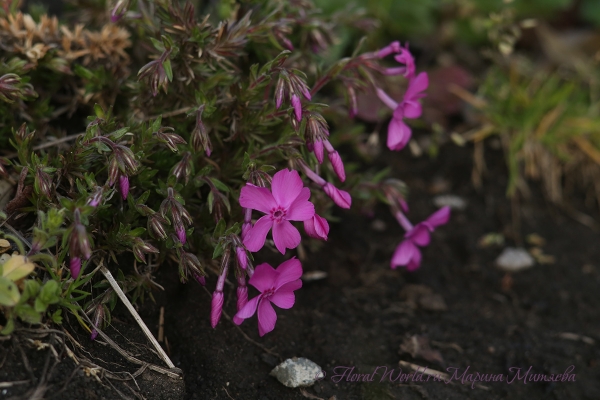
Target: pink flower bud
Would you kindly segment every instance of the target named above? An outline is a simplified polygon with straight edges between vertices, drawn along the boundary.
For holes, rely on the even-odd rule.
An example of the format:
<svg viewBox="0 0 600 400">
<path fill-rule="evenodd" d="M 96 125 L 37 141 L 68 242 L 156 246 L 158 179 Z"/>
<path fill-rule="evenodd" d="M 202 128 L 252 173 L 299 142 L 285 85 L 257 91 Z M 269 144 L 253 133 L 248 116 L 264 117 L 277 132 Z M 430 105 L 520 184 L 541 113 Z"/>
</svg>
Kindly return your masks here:
<svg viewBox="0 0 600 400">
<path fill-rule="evenodd" d="M 210 316 L 212 328 L 215 328 L 219 321 L 221 317 L 224 300 L 224 296 L 222 291 L 215 291 L 212 296 L 211 309 L 211 316 Z"/>
<path fill-rule="evenodd" d="M 242 269 L 246 269 L 248 261 L 246 252 L 244 248 L 242 247 L 237 247 L 236 250 L 237 259 L 239 264 Z"/>
<path fill-rule="evenodd" d="M 314 154 L 321 165 L 324 159 L 323 141 L 318 140 L 313 143 Z"/>
<path fill-rule="evenodd" d="M 123 200 L 126 200 L 128 195 L 130 186 L 128 177 L 125 175 L 120 175 L 119 178 L 119 187 Z"/>
<path fill-rule="evenodd" d="M 238 278 L 237 299 L 237 310 L 238 312 L 247 304 L 248 300 L 248 290 L 246 284 L 246 278 L 242 276 L 242 277 Z M 243 319 L 236 316 L 234 316 L 233 321 L 236 325 L 240 325 L 243 321 Z"/>
<path fill-rule="evenodd" d="M 398 41 L 394 41 L 387 46 L 382 49 L 378 51 L 377 55 L 379 58 L 383 58 L 391 54 L 395 53 L 399 53 L 401 49 L 400 43 Z"/>
<path fill-rule="evenodd" d="M 70 272 L 74 279 L 76 280 L 79 275 L 81 268 L 81 259 L 78 257 L 71 257 L 70 259 L 69 266 Z"/>
<path fill-rule="evenodd" d="M 194 276 L 196 280 L 200 285 L 205 286 L 206 284 L 206 278 L 203 276 L 196 274 L 194 274 Z"/>
<path fill-rule="evenodd" d="M 182 244 L 185 244 L 187 239 L 186 234 L 185 228 L 183 227 L 178 227 L 176 230 L 176 234 L 179 240 Z"/>
<path fill-rule="evenodd" d="M 307 87 L 302 87 L 302 93 L 305 98 L 310 101 L 311 100 L 311 96 L 310 92 Z"/>
<path fill-rule="evenodd" d="M 90 338 L 90 340 L 95 340 L 99 334 L 97 329 L 100 327 L 104 320 L 104 306 L 101 304 L 97 306 L 94 314 L 94 318 L 92 322 L 92 328 Z"/>
<path fill-rule="evenodd" d="M 342 208 L 350 209 L 351 204 L 351 197 L 349 193 L 338 189 L 330 183 L 328 181 L 323 187 L 323 189 L 329 197 L 333 200 L 335 204 Z"/>
<path fill-rule="evenodd" d="M 88 205 L 92 207 L 97 207 L 102 199 L 103 192 L 103 188 L 102 187 L 98 187 L 93 193 L 88 200 Z"/>
<path fill-rule="evenodd" d="M 308 236 L 318 239 L 327 240 L 328 235 L 329 231 L 329 226 L 327 220 L 323 218 L 315 213 L 312 219 L 304 221 L 304 229 Z"/>
<path fill-rule="evenodd" d="M 242 225 L 241 232 L 241 236 L 240 234 L 242 241 L 243 241 L 248 231 L 252 228 L 252 224 L 250 223 L 245 223 Z"/>
<path fill-rule="evenodd" d="M 336 151 L 328 153 L 328 157 L 333 168 L 337 176 L 339 177 L 340 181 L 344 182 L 346 177 L 345 174 L 344 165 L 338 152 Z"/>
<path fill-rule="evenodd" d="M 295 115 L 297 121 L 300 122 L 302 118 L 302 107 L 300 99 L 296 94 L 293 94 L 291 98 L 291 103 L 294 109 Z"/>
</svg>

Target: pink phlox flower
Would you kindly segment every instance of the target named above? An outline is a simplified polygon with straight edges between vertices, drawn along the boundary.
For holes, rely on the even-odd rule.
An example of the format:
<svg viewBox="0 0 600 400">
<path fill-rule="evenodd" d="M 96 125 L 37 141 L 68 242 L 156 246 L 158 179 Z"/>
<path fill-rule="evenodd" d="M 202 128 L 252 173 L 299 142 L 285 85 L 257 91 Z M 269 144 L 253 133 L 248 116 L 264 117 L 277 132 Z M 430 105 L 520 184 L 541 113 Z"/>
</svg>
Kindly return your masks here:
<svg viewBox="0 0 600 400">
<path fill-rule="evenodd" d="M 315 213 L 313 218 L 304 221 L 304 228 L 307 235 L 313 238 L 327 240 L 329 231 L 329 226 L 327 220 Z"/>
<path fill-rule="evenodd" d="M 310 196 L 310 190 L 304 186 L 298 172 L 285 169 L 275 173 L 272 182 L 272 190 L 248 184 L 242 188 L 239 201 L 242 207 L 257 210 L 266 214 L 257 221 L 247 232 L 243 240 L 244 245 L 250 252 L 257 252 L 263 247 L 268 233 L 271 229 L 276 248 L 283 254 L 287 248 L 292 249 L 298 246 L 301 239 L 299 231 L 289 221 L 304 221 L 310 219 L 314 216 L 314 205 L 308 200 Z"/>
<path fill-rule="evenodd" d="M 450 208 L 446 206 L 438 210 L 424 221 L 417 224 L 413 227 L 407 230 L 404 236 L 404 239 L 396 249 L 391 261 L 391 268 L 395 269 L 399 266 L 406 266 L 408 271 L 413 271 L 419 268 L 422 257 L 419 247 L 426 247 L 430 242 L 430 233 L 434 231 L 436 227 L 446 224 L 450 217 Z"/>
<path fill-rule="evenodd" d="M 410 82 L 407 90 L 404 95 L 402 102 L 397 103 L 392 99 L 382 90 L 378 88 L 377 93 L 378 97 L 389 107 L 394 110 L 392 118 L 388 127 L 387 147 L 391 150 L 400 150 L 405 147 L 411 137 L 412 133 L 411 128 L 404 122 L 404 118 L 414 119 L 420 117 L 422 113 L 422 107 L 418 100 L 425 96 L 424 92 L 427 88 L 429 83 L 427 73 L 421 72 Z"/>
<path fill-rule="evenodd" d="M 242 320 L 253 316 L 257 311 L 258 317 L 259 336 L 263 336 L 274 329 L 277 320 L 277 316 L 271 302 L 281 309 L 289 309 L 295 304 L 295 296 L 294 291 L 302 288 L 302 282 L 300 278 L 302 275 L 302 267 L 300 262 L 297 258 L 293 258 L 284 262 L 276 269 L 265 263 L 258 265 L 248 283 L 260 291 L 260 295 L 248 301 L 244 307 L 235 314 L 234 321 L 241 323 Z"/>
<path fill-rule="evenodd" d="M 397 62 L 406 65 L 403 67 L 397 67 L 398 74 L 403 76 L 411 82 L 415 76 L 415 66 L 414 59 L 412 55 L 408 49 L 408 43 L 405 47 L 400 47 L 399 54 L 395 55 L 394 58 Z"/>
</svg>

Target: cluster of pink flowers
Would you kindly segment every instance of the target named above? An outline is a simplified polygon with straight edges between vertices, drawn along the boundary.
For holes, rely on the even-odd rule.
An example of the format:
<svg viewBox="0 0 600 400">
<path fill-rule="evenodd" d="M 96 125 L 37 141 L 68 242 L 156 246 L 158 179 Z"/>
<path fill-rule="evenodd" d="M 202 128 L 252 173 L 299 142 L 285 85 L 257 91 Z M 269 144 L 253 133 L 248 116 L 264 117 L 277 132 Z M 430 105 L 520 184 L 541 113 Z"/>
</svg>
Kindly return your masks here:
<svg viewBox="0 0 600 400">
<path fill-rule="evenodd" d="M 258 171 L 241 190 L 239 201 L 244 217 L 240 236 L 230 235 L 224 248 L 220 273 L 212 299 L 211 312 L 211 325 L 215 328 L 221 316 L 224 299 L 223 291 L 232 253 L 235 252 L 239 269 L 237 274 L 237 312 L 232 320 L 238 325 L 257 313 L 259 333 L 261 337 L 275 328 L 277 316 L 272 304 L 284 309 L 290 309 L 295 303 L 294 291 L 301 288 L 302 265 L 295 257 L 286 261 L 276 269 L 265 263 L 253 268 L 246 251 L 257 252 L 263 248 L 270 231 L 276 248 L 281 254 L 300 245 L 302 235 L 292 222 L 303 222 L 305 232 L 309 237 L 326 240 L 329 232 L 327 220 L 316 213 L 314 204 L 309 201 L 311 193 L 296 170 L 282 169 L 272 176 Z M 408 81 L 408 88 L 401 102 L 397 103 L 379 87 L 375 88 L 378 97 L 394 111 L 388 130 L 387 146 L 392 150 L 399 150 L 406 146 L 411 136 L 411 130 L 405 122 L 404 118 L 417 118 L 423 113 L 419 102 L 428 86 L 428 75 L 423 72 L 415 76 L 414 60 L 407 47 L 403 47 L 396 41 L 380 51 L 363 55 L 365 61 L 381 59 L 393 54 L 400 67 L 386 68 L 377 67 L 384 75 L 403 75 Z M 275 103 L 278 110 L 285 100 L 290 104 L 290 122 L 297 131 L 304 118 L 304 136 L 308 150 L 313 152 L 319 164 L 323 163 L 326 150 L 333 170 L 342 183 L 346 177 L 343 161 L 329 140 L 329 130 L 326 120 L 319 114 L 302 108 L 301 97 L 311 101 L 311 93 L 305 83 L 294 74 L 282 69 L 275 91 Z M 437 227 L 448 222 L 451 209 L 444 207 L 422 222 L 413 226 L 403 214 L 409 210 L 401 196 L 394 196 L 392 208 L 399 222 L 406 232 L 391 261 L 391 267 L 405 266 L 410 271 L 417 269 L 422 261 L 419 247 L 427 246 L 430 241 L 430 234 Z M 339 189 L 318 174 L 302 159 L 295 159 L 295 166 L 315 183 L 341 208 L 350 208 L 352 200 L 348 192 Z M 249 284 L 256 288 L 261 294 L 248 301 L 247 275 Z M 350 85 L 352 103 L 351 114 L 356 114 L 356 100 L 353 89 Z M 253 209 L 263 214 L 256 222 L 252 223 Z"/>
<path fill-rule="evenodd" d="M 399 42 L 394 42 L 383 49 L 376 53 L 373 53 L 376 58 L 383 58 L 395 53 L 394 59 L 405 66 L 384 69 L 382 72 L 387 75 L 402 75 L 408 80 L 408 87 L 401 102 L 397 103 L 382 88 L 376 88 L 376 93 L 382 102 L 393 110 L 393 115 L 388 127 L 387 145 L 390 150 L 400 150 L 404 148 L 410 139 L 412 134 L 411 128 L 404 121 L 405 118 L 413 119 L 421 116 L 422 112 L 422 107 L 418 100 L 425 96 L 424 92 L 428 87 L 429 83 L 427 73 L 422 72 L 415 76 L 415 70 L 414 59 L 408 49 L 408 44 L 406 47 L 402 47 Z"/>
<path fill-rule="evenodd" d="M 244 210 L 244 223 L 242 228 L 241 239 L 236 236 L 231 241 L 235 250 L 238 265 L 250 278 L 249 283 L 260 291 L 260 295 L 249 301 L 245 275 L 238 278 L 237 299 L 237 313 L 234 317 L 234 322 L 239 325 L 246 319 L 252 317 L 258 309 L 259 332 L 261 336 L 273 330 L 276 322 L 276 314 L 271 303 L 283 309 L 290 309 L 295 302 L 294 291 L 301 287 L 302 268 L 300 261 L 294 258 L 284 262 L 276 270 L 266 263 L 258 265 L 255 269 L 251 267 L 246 251 L 257 252 L 264 247 L 268 233 L 271 231 L 274 245 L 284 255 L 287 249 L 295 249 L 301 242 L 300 232 L 291 222 L 303 222 L 306 234 L 311 237 L 326 240 L 329 232 L 329 226 L 326 219 L 316 214 L 314 204 L 309 201 L 310 189 L 304 185 L 297 171 L 285 169 L 278 172 L 272 177 L 270 189 L 249 183 L 242 188 L 239 201 Z M 223 256 L 223 266 L 213 297 L 211 308 L 211 325 L 215 328 L 221 316 L 223 304 L 223 289 L 229 263 L 229 252 Z M 265 214 L 252 225 L 251 221 L 252 209 Z M 347 204 L 349 208 L 350 199 L 348 194 Z"/>
</svg>

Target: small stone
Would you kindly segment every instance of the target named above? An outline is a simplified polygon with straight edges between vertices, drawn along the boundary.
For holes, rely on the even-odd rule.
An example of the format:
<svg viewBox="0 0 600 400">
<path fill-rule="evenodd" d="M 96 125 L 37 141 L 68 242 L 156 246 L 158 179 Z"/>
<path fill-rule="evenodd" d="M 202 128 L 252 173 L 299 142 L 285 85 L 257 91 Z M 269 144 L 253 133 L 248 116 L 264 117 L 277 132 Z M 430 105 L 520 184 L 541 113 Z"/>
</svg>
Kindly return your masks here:
<svg viewBox="0 0 600 400">
<path fill-rule="evenodd" d="M 527 269 L 531 267 L 535 264 L 535 260 L 525 249 L 519 248 L 509 248 L 504 248 L 504 250 L 496 260 L 496 266 L 504 271 L 509 272 L 516 272 L 522 270 Z"/>
<path fill-rule="evenodd" d="M 301 277 L 302 281 L 308 282 L 320 280 L 325 279 L 328 275 L 326 272 L 322 271 L 311 271 L 304 273 Z"/>
<path fill-rule="evenodd" d="M 422 309 L 430 311 L 447 311 L 448 308 L 442 296 L 438 294 L 427 294 L 419 298 L 419 305 Z"/>
<path fill-rule="evenodd" d="M 275 377 L 284 385 L 291 388 L 311 386 L 321 377 L 323 373 L 321 368 L 312 361 L 305 358 L 298 358 L 294 357 L 286 360 L 273 369 L 270 373 L 270 375 Z"/>
<path fill-rule="evenodd" d="M 381 232 L 385 231 L 387 229 L 387 225 L 386 224 L 383 220 L 379 219 L 375 219 L 371 224 L 371 229 L 375 230 L 373 231 Z"/>
<path fill-rule="evenodd" d="M 460 197 L 455 195 L 448 194 L 446 195 L 441 195 L 434 197 L 433 202 L 436 207 L 440 208 L 448 205 L 451 209 L 461 211 L 465 209 L 467 204 L 465 200 Z"/>
</svg>

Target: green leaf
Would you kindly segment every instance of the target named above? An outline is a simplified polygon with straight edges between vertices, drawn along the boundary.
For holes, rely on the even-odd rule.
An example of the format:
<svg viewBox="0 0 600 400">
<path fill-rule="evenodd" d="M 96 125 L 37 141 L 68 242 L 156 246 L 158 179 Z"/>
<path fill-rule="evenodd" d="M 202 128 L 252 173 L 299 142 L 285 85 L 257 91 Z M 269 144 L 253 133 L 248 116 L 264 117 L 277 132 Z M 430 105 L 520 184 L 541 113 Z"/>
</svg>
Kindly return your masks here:
<svg viewBox="0 0 600 400">
<path fill-rule="evenodd" d="M 148 191 L 147 189 L 136 201 L 136 205 L 143 204 L 148 200 L 150 193 L 149 189 Z"/>
<path fill-rule="evenodd" d="M 46 310 L 48 306 L 48 304 L 43 301 L 40 297 L 39 297 L 35 299 L 34 306 L 34 310 L 39 313 L 44 313 Z"/>
<path fill-rule="evenodd" d="M 20 294 L 18 289 L 15 283 L 8 279 L 4 277 L 0 277 L 0 305 L 11 307 L 15 306 L 19 302 Z"/>
<path fill-rule="evenodd" d="M 152 43 L 157 50 L 163 52 L 165 51 L 165 48 L 162 42 L 154 38 L 150 37 L 150 39 L 152 42 Z"/>
<path fill-rule="evenodd" d="M 224 253 L 224 249 L 222 245 L 220 241 L 215 248 L 213 253 L 213 257 L 211 258 L 215 259 Z"/>
<path fill-rule="evenodd" d="M 135 229 L 130 231 L 129 234 L 130 236 L 135 237 L 139 237 L 145 233 L 146 231 L 146 229 L 142 227 L 139 227 Z"/>
<path fill-rule="evenodd" d="M 14 318 L 10 317 L 7 322 L 7 323 L 4 327 L 0 332 L 1 335 L 8 335 L 12 333 L 15 327 Z"/>
<path fill-rule="evenodd" d="M 22 292 L 20 301 L 25 303 L 28 299 L 33 298 L 37 296 L 40 290 L 40 284 L 35 280 L 26 280 L 24 283 L 24 287 L 23 292 Z"/>
<path fill-rule="evenodd" d="M 40 294 L 38 298 L 42 300 L 45 303 L 50 304 L 54 304 L 60 301 L 61 290 L 59 284 L 53 280 L 48 280 L 44 285 L 41 290 Z"/>
<path fill-rule="evenodd" d="M 213 233 L 213 236 L 214 238 L 218 238 L 222 236 L 225 231 L 226 227 L 226 223 L 224 219 L 222 217 L 217 224 Z"/>
<path fill-rule="evenodd" d="M 218 179 L 214 178 L 210 177 L 212 178 L 209 178 L 216 188 L 223 191 L 228 192 L 230 191 L 230 188 Z"/>
<path fill-rule="evenodd" d="M 214 202 L 214 195 L 213 191 L 210 191 L 207 197 L 207 200 L 209 209 L 209 213 L 213 214 L 212 213 Z"/>
<path fill-rule="evenodd" d="M 165 72 L 170 83 L 173 79 L 173 73 L 171 63 L 169 59 L 167 59 L 163 62 L 163 66 L 165 70 Z"/>
<path fill-rule="evenodd" d="M 51 316 L 52 321 L 57 324 L 61 324 L 62 322 L 62 309 L 59 309 L 55 311 Z"/>
<path fill-rule="evenodd" d="M 33 307 L 28 304 L 22 304 L 15 308 L 15 314 L 24 321 L 29 323 L 36 324 L 41 322 L 41 314 L 34 309 Z"/>
<path fill-rule="evenodd" d="M 98 104 L 95 104 L 94 107 L 94 111 L 97 117 L 105 119 L 104 118 L 106 117 L 105 112 L 102 107 Z"/>
</svg>

